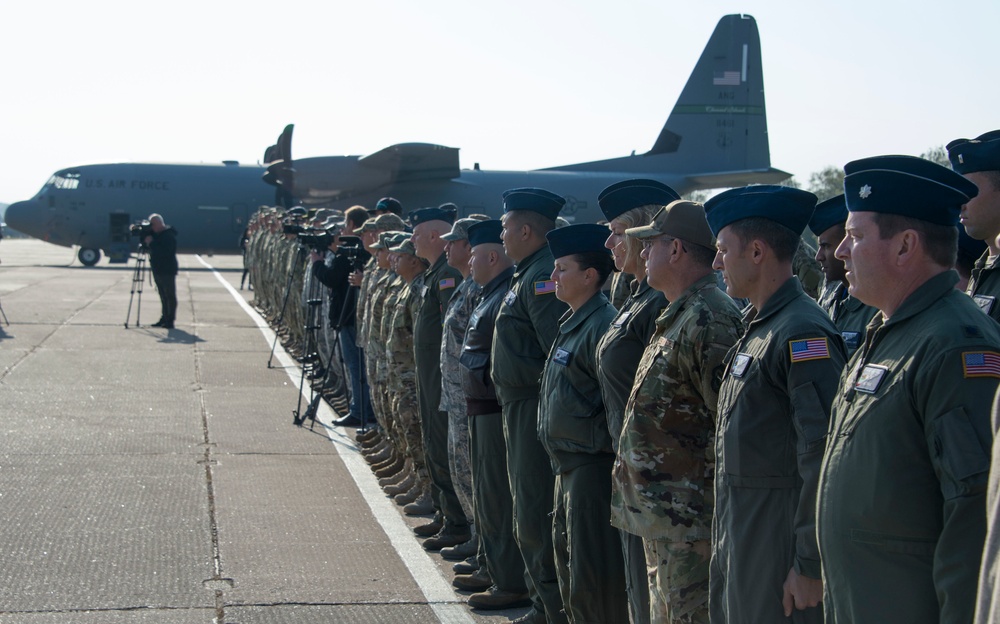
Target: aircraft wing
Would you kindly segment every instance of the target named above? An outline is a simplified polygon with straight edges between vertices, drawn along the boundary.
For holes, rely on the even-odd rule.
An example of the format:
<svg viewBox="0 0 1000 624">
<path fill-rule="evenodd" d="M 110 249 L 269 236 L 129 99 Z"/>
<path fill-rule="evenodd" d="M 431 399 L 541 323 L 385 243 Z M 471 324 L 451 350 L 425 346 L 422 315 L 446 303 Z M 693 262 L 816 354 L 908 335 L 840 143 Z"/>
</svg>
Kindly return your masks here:
<svg viewBox="0 0 1000 624">
<path fill-rule="evenodd" d="M 693 190 L 721 188 L 730 188 L 756 184 L 779 184 L 793 175 L 789 173 L 775 168 L 758 169 L 727 172 L 719 172 L 685 175 L 685 180 L 693 185 Z"/>
<path fill-rule="evenodd" d="M 378 170 L 387 175 L 395 182 L 406 182 L 427 180 L 453 179 L 460 176 L 458 149 L 439 145 L 420 143 L 405 143 L 391 146 L 359 159 L 358 163 L 361 167 Z"/>
</svg>

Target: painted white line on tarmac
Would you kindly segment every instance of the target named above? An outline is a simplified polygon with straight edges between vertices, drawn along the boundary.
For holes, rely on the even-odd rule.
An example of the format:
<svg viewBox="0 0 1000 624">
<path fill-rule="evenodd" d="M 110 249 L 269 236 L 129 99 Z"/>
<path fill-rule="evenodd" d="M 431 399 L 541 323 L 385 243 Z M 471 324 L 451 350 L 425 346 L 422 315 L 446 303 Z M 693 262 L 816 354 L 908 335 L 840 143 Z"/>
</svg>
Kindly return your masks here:
<svg viewBox="0 0 1000 624">
<path fill-rule="evenodd" d="M 337 415 L 325 401 L 320 401 L 316 418 L 323 426 L 368 506 L 437 617 L 442 624 L 474 624 L 474 620 L 469 612 L 464 599 L 455 592 L 450 583 L 417 540 L 408 526 L 401 518 L 394 505 L 377 484 L 377 480 L 358 451 L 354 440 L 332 424 Z M 208 269 L 231 295 L 261 331 L 269 346 L 274 343 L 275 334 L 266 321 L 213 266 L 198 255 L 197 260 Z M 298 385 L 300 372 L 297 362 L 278 343 L 274 355 L 294 385 Z M 309 398 L 309 387 L 303 389 L 304 408 Z"/>
</svg>

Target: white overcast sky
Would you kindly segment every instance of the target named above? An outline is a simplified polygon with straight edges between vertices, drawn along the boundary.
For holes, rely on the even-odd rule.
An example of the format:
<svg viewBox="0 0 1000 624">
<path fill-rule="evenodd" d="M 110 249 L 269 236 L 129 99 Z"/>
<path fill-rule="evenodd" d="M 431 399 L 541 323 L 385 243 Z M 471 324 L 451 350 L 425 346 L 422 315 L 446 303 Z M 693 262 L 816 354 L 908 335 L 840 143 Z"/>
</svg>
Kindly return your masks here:
<svg viewBox="0 0 1000 624">
<path fill-rule="evenodd" d="M 294 157 L 370 153 L 397 142 L 420 141 L 459 147 L 463 168 L 479 162 L 484 169 L 528 169 L 620 156 L 650 148 L 720 16 L 744 12 L 756 17 L 761 35 L 772 166 L 792 172 L 804 183 L 812 171 L 865 156 L 892 153 L 917 154 L 958 137 L 970 137 L 1000 127 L 1000 84 L 996 64 L 1000 3 L 996 0 L 935 1 L 843 0 L 837 3 L 686 0 L 510 0 L 478 2 L 452 0 L 198 1 L 145 2 L 102 0 L 79 2 L 34 0 L 6 4 L 0 37 L 5 59 L 0 78 L 0 203 L 30 198 L 55 170 L 73 165 L 133 161 L 178 162 L 258 161 L 286 124 L 295 122 Z"/>
</svg>

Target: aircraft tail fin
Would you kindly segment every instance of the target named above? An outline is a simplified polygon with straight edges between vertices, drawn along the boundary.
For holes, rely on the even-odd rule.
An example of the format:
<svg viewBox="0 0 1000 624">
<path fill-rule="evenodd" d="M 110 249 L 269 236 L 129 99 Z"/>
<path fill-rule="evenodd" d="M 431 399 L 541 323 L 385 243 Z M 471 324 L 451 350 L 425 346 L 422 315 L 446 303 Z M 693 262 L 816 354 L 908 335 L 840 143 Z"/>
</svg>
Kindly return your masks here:
<svg viewBox="0 0 1000 624">
<path fill-rule="evenodd" d="M 557 170 L 577 170 L 638 172 L 667 172 L 707 179 L 713 174 L 748 173 L 766 171 L 775 172 L 770 167 L 769 147 L 766 122 L 760 41 L 756 22 L 750 15 L 725 15 L 719 22 L 652 148 L 644 154 L 553 168 Z"/>
</svg>

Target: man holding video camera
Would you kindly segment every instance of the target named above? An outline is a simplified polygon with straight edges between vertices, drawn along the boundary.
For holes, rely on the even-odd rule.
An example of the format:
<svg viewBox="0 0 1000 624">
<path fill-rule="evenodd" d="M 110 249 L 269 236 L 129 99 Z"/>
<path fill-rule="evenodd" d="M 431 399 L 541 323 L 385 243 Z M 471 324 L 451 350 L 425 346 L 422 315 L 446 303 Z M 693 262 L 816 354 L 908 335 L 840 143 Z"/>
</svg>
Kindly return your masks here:
<svg viewBox="0 0 1000 624">
<path fill-rule="evenodd" d="M 161 215 L 153 213 L 149 217 L 149 228 L 152 233 L 144 237 L 144 243 L 148 249 L 150 266 L 161 302 L 161 318 L 151 326 L 173 329 L 175 320 L 177 306 L 176 285 L 176 276 L 178 272 L 176 229 L 166 225 Z"/>
<path fill-rule="evenodd" d="M 361 206 L 347 210 L 346 223 L 329 227 L 327 231 L 334 234 L 327 248 L 335 254 L 328 267 L 324 257 L 314 250 L 311 254 L 313 276 L 330 289 L 329 319 L 331 327 L 337 331 L 344 360 L 350 377 L 351 391 L 350 412 L 333 423 L 342 426 L 355 426 L 360 424 L 362 413 L 370 418 L 372 413 L 367 383 L 364 372 L 364 366 L 356 342 L 356 320 L 357 289 L 349 284 L 348 277 L 353 271 L 362 269 L 371 256 L 365 249 L 359 238 L 352 236 L 340 236 L 343 229 L 352 232 L 364 222 L 368 213 Z"/>
</svg>

